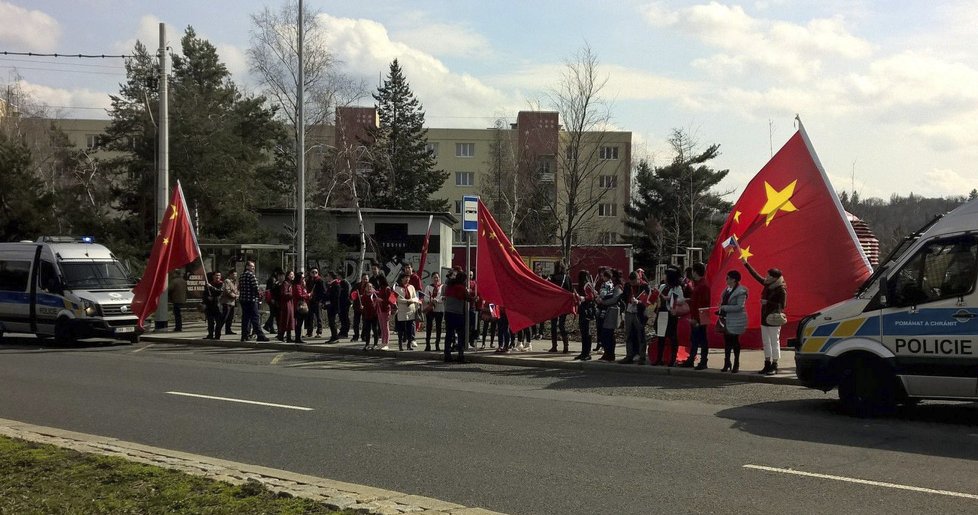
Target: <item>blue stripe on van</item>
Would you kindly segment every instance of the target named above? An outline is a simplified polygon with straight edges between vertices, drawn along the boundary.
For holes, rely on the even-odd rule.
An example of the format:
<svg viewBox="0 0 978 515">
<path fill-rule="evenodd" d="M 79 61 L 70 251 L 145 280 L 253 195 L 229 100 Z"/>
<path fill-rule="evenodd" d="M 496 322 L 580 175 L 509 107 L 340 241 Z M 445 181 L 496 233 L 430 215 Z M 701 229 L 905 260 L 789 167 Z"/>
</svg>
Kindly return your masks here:
<svg viewBox="0 0 978 515">
<path fill-rule="evenodd" d="M 0 303 L 25 304 L 29 304 L 30 298 L 30 294 L 25 292 L 0 291 Z M 61 308 L 65 307 L 65 302 L 62 297 L 55 295 L 44 293 L 38 293 L 38 297 L 37 304 L 45 306 Z"/>
</svg>

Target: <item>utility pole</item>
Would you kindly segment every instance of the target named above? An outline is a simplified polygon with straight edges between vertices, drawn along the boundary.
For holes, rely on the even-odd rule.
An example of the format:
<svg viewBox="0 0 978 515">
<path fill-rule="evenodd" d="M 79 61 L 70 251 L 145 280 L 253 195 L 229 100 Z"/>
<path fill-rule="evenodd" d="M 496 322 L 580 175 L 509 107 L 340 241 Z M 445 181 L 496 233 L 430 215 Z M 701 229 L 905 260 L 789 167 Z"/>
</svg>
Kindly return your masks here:
<svg viewBox="0 0 978 515">
<path fill-rule="evenodd" d="M 296 151 L 298 182 L 297 187 L 297 265 L 298 270 L 304 270 L 306 262 L 305 245 L 305 160 L 304 137 L 304 87 L 303 34 L 304 30 L 303 21 L 303 1 L 298 0 L 298 24 L 297 28 L 298 40 L 297 109 L 296 118 L 297 130 Z"/>
<path fill-rule="evenodd" d="M 160 22 L 159 27 L 159 63 L 160 67 L 159 90 L 158 161 L 157 192 L 156 196 L 157 210 L 157 227 L 161 227 L 168 204 L 168 93 L 166 31 L 165 23 Z M 164 280 L 164 286 L 155 317 L 155 330 L 165 330 L 168 325 L 168 276 Z"/>
</svg>

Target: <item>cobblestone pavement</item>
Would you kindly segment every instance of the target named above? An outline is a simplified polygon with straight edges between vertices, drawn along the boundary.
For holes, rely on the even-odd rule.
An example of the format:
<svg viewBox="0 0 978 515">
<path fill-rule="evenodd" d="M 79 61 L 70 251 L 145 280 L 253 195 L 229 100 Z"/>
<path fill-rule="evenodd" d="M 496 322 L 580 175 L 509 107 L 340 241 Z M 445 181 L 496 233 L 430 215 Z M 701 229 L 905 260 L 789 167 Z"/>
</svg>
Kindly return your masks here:
<svg viewBox="0 0 978 515">
<path fill-rule="evenodd" d="M 331 509 L 341 510 L 346 509 L 368 514 L 391 515 L 406 513 L 430 515 L 490 515 L 497 513 L 480 508 L 468 507 L 435 499 L 284 471 L 169 450 L 98 436 L 0 419 L 0 435 L 74 450 L 79 452 L 113 456 L 234 484 L 256 481 L 277 492 L 283 492 L 322 503 Z"/>
</svg>

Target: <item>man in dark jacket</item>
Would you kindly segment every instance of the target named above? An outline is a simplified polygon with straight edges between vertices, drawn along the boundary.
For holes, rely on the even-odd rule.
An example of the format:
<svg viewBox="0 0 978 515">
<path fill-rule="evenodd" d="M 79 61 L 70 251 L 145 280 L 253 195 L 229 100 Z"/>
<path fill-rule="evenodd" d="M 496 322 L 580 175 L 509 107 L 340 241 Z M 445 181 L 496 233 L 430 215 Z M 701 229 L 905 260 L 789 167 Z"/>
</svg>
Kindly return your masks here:
<svg viewBox="0 0 978 515">
<path fill-rule="evenodd" d="M 242 342 L 250 339 L 250 334 L 252 330 L 256 332 L 258 341 L 269 341 L 261 329 L 259 310 L 260 299 L 257 280 L 254 273 L 255 269 L 255 263 L 250 261 L 246 263 L 245 270 L 241 275 L 239 281 L 239 296 L 238 300 L 242 309 L 240 338 Z"/>
<path fill-rule="evenodd" d="M 310 272 L 310 276 L 306 288 L 310 295 L 309 305 L 310 319 L 307 329 L 306 336 L 311 338 L 313 327 L 312 320 L 315 320 L 316 337 L 320 337 L 322 333 L 322 318 L 321 313 L 322 303 L 326 294 L 326 286 L 318 268 L 313 267 Z"/>
<path fill-rule="evenodd" d="M 558 352 L 558 344 L 557 335 L 559 331 L 563 345 L 563 353 L 569 353 L 569 348 L 568 333 L 566 327 L 566 321 L 567 315 L 565 314 L 551 320 L 550 324 L 552 345 L 548 352 Z M 574 290 L 570 277 L 567 275 L 563 264 L 558 262 L 554 266 L 554 273 L 550 276 L 549 281 L 554 284 L 570 292 Z"/>
<path fill-rule="evenodd" d="M 326 293 L 324 302 L 327 312 L 328 323 L 330 332 L 330 338 L 327 342 L 334 342 L 338 340 L 336 324 L 336 320 L 339 309 L 339 282 L 336 272 L 332 271 L 329 274 L 329 282 L 326 286 Z"/>
</svg>

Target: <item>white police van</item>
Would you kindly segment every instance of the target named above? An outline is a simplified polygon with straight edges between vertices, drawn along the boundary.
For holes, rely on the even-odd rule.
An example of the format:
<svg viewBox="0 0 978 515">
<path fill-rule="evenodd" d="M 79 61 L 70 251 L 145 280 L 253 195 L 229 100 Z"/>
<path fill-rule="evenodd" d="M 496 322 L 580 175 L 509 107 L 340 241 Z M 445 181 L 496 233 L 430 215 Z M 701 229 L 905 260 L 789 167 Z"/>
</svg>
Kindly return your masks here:
<svg viewBox="0 0 978 515">
<path fill-rule="evenodd" d="M 797 374 L 804 385 L 827 391 L 837 386 L 844 409 L 851 414 L 866 416 L 888 411 L 898 403 L 913 403 L 921 399 L 978 399 L 978 237 L 978 200 L 973 200 L 944 215 L 938 217 L 903 241 L 862 287 L 855 298 L 834 305 L 801 320 L 795 342 Z"/>
<path fill-rule="evenodd" d="M 0 243 L 0 338 L 4 332 L 33 333 L 40 337 L 55 337 L 59 342 L 69 343 L 75 340 L 93 337 L 106 337 L 137 342 L 136 319 L 131 310 L 132 294 L 132 282 L 123 266 L 106 247 L 93 243 L 90 238 L 43 237 L 34 242 Z"/>
</svg>

